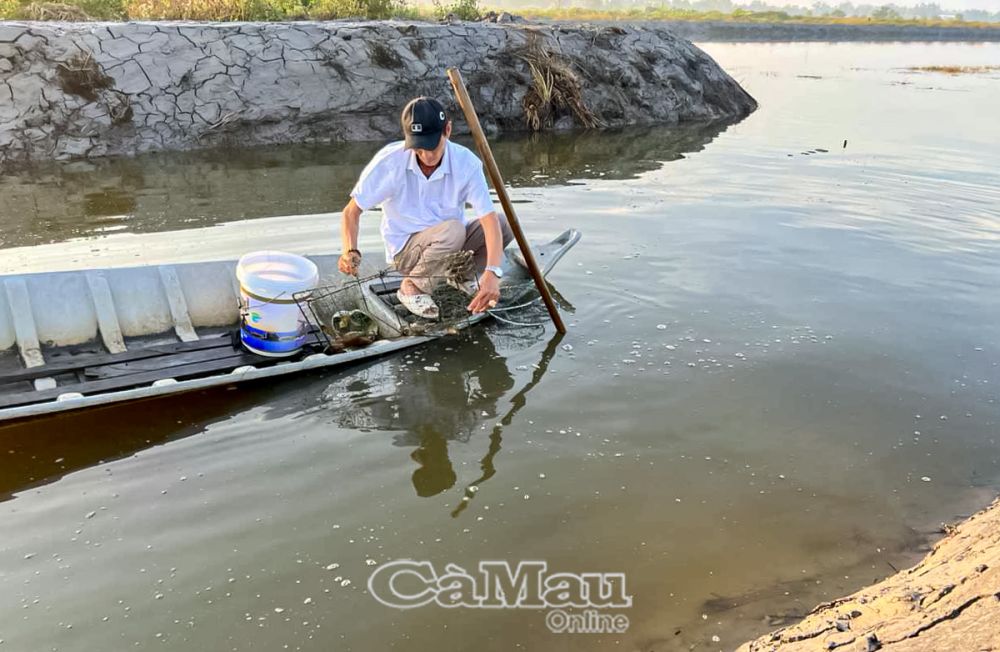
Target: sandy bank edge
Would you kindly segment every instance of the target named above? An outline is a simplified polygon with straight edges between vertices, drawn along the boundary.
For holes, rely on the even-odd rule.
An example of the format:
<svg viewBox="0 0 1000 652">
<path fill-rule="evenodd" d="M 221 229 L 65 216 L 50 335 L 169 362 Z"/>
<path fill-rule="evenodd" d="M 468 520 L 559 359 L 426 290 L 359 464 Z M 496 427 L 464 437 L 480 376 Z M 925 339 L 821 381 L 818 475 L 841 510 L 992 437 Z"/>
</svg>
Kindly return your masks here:
<svg viewBox="0 0 1000 652">
<path fill-rule="evenodd" d="M 949 531 L 917 565 L 846 597 L 819 605 L 799 623 L 772 632 L 739 647 L 737 652 L 812 652 L 822 650 L 839 650 L 843 652 L 873 652 L 877 650 L 944 652 L 983 652 L 1000 650 L 1000 501 L 999 497 L 992 504 Z"/>
</svg>

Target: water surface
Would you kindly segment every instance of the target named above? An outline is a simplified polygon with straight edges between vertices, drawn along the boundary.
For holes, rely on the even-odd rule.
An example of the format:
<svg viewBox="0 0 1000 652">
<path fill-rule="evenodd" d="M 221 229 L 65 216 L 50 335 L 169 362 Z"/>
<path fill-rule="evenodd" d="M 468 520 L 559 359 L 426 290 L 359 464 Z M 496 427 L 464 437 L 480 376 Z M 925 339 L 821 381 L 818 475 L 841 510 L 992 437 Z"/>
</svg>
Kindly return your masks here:
<svg viewBox="0 0 1000 652">
<path fill-rule="evenodd" d="M 762 109 L 739 124 L 507 139 L 497 149 L 526 229 L 539 240 L 576 226 L 585 238 L 551 276 L 565 302 L 570 335 L 495 325 L 357 368 L 0 428 L 0 638 L 9 650 L 188 649 L 221 650 L 722 650 L 887 574 L 919 552 L 938 525 L 982 505 L 998 489 L 997 402 L 1000 166 L 997 75 L 953 76 L 908 72 L 909 65 L 997 65 L 1000 46 L 967 44 L 704 44 L 760 102 Z M 273 243 L 301 251 L 335 250 L 335 216 L 311 214 L 335 212 L 375 144 L 163 156 L 56 167 L 4 179 L 2 267 L 84 265 L 89 256 L 120 262 L 248 250 Z M 401 557 L 474 567 L 480 559 L 545 560 L 557 571 L 624 571 L 634 600 L 628 633 L 618 636 L 550 634 L 539 612 L 384 608 L 364 592 L 373 565 Z M 366 220 L 361 248 L 377 253 L 376 220 Z"/>
</svg>

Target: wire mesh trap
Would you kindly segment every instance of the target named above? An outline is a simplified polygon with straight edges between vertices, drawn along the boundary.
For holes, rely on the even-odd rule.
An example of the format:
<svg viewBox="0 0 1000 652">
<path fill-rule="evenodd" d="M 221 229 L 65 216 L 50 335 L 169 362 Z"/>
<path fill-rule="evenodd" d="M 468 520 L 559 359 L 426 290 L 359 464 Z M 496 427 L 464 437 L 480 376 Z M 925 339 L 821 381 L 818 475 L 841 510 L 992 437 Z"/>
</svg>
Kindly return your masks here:
<svg viewBox="0 0 1000 652">
<path fill-rule="evenodd" d="M 362 348 L 379 339 L 383 330 L 376 312 L 370 309 L 363 294 L 358 286 L 358 281 L 344 285 L 332 285 L 322 286 L 309 291 L 296 293 L 293 298 L 308 321 L 317 327 L 314 331 L 325 352 L 334 353 L 353 348 Z M 383 328 L 393 326 L 388 324 L 382 324 Z"/>
<path fill-rule="evenodd" d="M 437 308 L 437 316 L 431 320 L 412 314 L 400 301 L 397 294 L 404 278 L 396 269 L 383 272 L 380 284 L 371 286 L 375 294 L 384 302 L 392 308 L 398 318 L 405 324 L 406 332 L 410 334 L 421 334 L 447 332 L 454 333 L 470 325 L 471 314 L 467 310 L 468 304 L 479 290 L 473 251 L 459 251 L 436 257 L 421 259 L 421 273 L 410 272 L 405 276 L 429 294 Z"/>
<path fill-rule="evenodd" d="M 326 285 L 307 292 L 298 293 L 293 297 L 306 318 L 317 327 L 317 336 L 328 353 L 367 346 L 381 337 L 458 332 L 471 323 L 467 305 L 478 289 L 471 252 L 462 251 L 442 257 L 423 267 L 436 272 L 432 274 L 409 274 L 407 278 L 415 280 L 420 287 L 430 289 L 430 295 L 439 311 L 435 319 L 426 319 L 411 313 L 399 300 L 397 293 L 405 277 L 394 269 L 384 270 L 374 275 L 342 283 Z M 381 306 L 372 305 L 372 301 L 380 301 Z"/>
<path fill-rule="evenodd" d="M 470 294 L 448 285 L 443 277 L 425 276 L 433 287 L 430 295 L 438 310 L 436 318 L 431 319 L 412 314 L 399 300 L 397 294 L 399 283 L 398 279 L 393 289 L 390 280 L 390 290 L 385 293 L 377 293 L 384 302 L 389 305 L 402 324 L 405 334 L 414 335 L 447 333 L 454 334 L 472 324 L 471 315 L 466 308 L 474 294 L 478 291 L 478 286 L 473 282 L 468 285 Z"/>
<path fill-rule="evenodd" d="M 294 298 L 300 309 L 314 327 L 313 331 L 324 350 L 331 353 L 367 346 L 379 338 L 392 338 L 404 335 L 428 335 L 457 334 L 483 317 L 469 312 L 467 306 L 479 290 L 473 251 L 461 251 L 421 261 L 421 271 L 429 273 L 403 275 L 400 271 L 390 268 L 366 277 L 323 285 L 311 291 L 295 294 Z M 499 304 L 486 312 L 506 327 L 544 329 L 548 322 L 545 309 L 532 281 L 511 284 L 505 279 Z M 431 320 L 411 313 L 399 300 L 398 292 L 405 278 L 413 280 L 420 288 L 429 293 L 437 308 L 437 316 Z"/>
</svg>

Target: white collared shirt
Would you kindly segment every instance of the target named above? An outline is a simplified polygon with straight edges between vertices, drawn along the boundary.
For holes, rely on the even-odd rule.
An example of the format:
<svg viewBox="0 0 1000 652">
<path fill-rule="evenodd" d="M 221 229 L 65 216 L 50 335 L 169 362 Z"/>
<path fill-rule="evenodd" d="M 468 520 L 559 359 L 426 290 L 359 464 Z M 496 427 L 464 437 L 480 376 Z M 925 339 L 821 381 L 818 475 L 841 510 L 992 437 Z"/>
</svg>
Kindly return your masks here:
<svg viewBox="0 0 1000 652">
<path fill-rule="evenodd" d="M 448 140 L 441 163 L 428 179 L 421 171 L 413 151 L 404 149 L 404 141 L 388 144 L 378 152 L 364 169 L 350 195 L 363 211 L 382 204 L 381 232 L 385 243 L 387 262 L 392 263 L 394 258 L 405 245 L 410 236 L 447 220 L 456 219 L 468 224 L 495 210 L 488 188 L 481 161 L 472 151 Z M 472 206 L 472 215 L 467 215 L 465 209 L 466 202 Z"/>
</svg>

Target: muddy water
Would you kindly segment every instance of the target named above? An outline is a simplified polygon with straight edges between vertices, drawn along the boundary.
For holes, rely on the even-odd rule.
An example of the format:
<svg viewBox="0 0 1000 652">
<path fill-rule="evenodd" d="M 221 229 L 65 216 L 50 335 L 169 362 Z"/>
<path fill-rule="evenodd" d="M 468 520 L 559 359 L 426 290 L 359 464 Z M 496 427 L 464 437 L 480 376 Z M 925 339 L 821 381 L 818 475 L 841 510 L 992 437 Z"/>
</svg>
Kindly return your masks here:
<svg viewBox="0 0 1000 652">
<path fill-rule="evenodd" d="M 924 546 L 938 524 L 980 506 L 998 488 L 997 402 L 1000 167 L 997 74 L 949 76 L 905 71 L 911 65 L 998 65 L 997 45 L 705 44 L 762 104 L 758 113 L 736 125 L 506 141 L 498 149 L 527 229 L 540 239 L 574 225 L 586 235 L 551 277 L 565 301 L 570 335 L 495 325 L 358 368 L 0 428 L 0 638 L 10 650 L 454 650 L 720 650 L 890 572 Z M 110 263 L 235 252 L 273 243 L 303 251 L 333 250 L 331 212 L 376 144 L 164 157 L 52 168 L 3 179 L 3 268 Z M 626 634 L 551 634 L 540 611 L 384 607 L 365 592 L 368 576 L 382 563 L 402 557 L 474 568 L 480 560 L 545 560 L 554 571 L 625 573 L 633 600 Z M 363 249 L 377 251 L 373 220 L 367 221 Z"/>
</svg>

